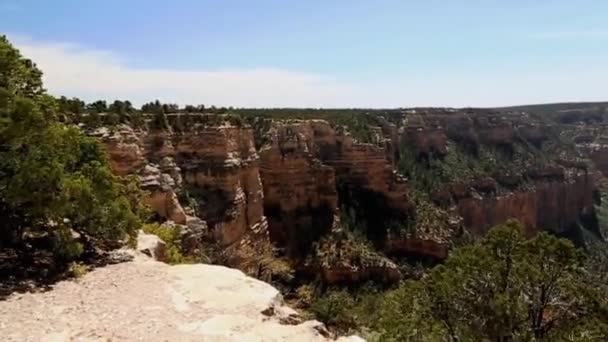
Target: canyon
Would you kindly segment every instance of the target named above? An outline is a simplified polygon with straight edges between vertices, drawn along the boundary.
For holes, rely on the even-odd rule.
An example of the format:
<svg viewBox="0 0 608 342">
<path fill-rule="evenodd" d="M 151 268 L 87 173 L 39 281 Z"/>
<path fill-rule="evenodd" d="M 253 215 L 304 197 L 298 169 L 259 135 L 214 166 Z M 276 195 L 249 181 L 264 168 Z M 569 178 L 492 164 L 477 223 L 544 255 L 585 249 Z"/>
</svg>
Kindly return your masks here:
<svg viewBox="0 0 608 342">
<path fill-rule="evenodd" d="M 138 175 L 143 189 L 148 191 L 146 201 L 160 217 L 183 227 L 197 241 L 208 239 L 226 248 L 245 243 L 270 242 L 304 275 L 320 275 L 327 283 L 360 282 L 372 279 L 393 283 L 402 276 L 390 258 L 401 257 L 438 261 L 446 258 L 456 239 L 465 231 L 481 237 L 491 227 L 512 218 L 520 220 L 529 236 L 545 229 L 580 242 L 581 228 L 599 234 L 595 212 L 597 185 L 608 159 L 607 149 L 593 138 L 576 136 L 571 151 L 564 152 L 560 133 L 564 124 L 544 120 L 523 112 L 502 113 L 488 110 L 421 110 L 372 116 L 375 124 L 369 126 L 372 139 L 361 143 L 346 127 L 321 119 L 273 119 L 262 132 L 247 123 L 218 119 L 210 125 L 210 114 L 189 114 L 187 127 L 183 126 L 184 114 L 167 114 L 170 126 L 182 129 L 154 130 L 137 129 L 124 125 L 91 133 L 104 143 L 114 172 L 119 175 Z M 442 177 L 434 177 L 431 171 L 424 171 L 434 185 L 422 187 L 411 169 L 431 170 L 439 162 Z M 323 249 L 351 251 L 336 254 Z M 359 232 L 357 238 L 351 232 L 353 228 Z M 370 245 L 361 243 L 361 235 Z M 256 147 L 258 140 L 266 143 Z"/>
<path fill-rule="evenodd" d="M 294 341 L 343 341 L 382 340 L 519 340 L 606 339 L 608 306 L 606 237 L 608 233 L 608 108 L 605 103 L 568 103 L 492 109 L 472 108 L 241 108 L 149 102 L 137 108 L 128 100 L 86 102 L 77 98 L 55 97 L 44 88 L 41 70 L 4 37 L 0 38 L 0 336 L 9 341 L 125 340 Z M 167 100 L 183 90 L 179 82 L 165 82 L 174 90 L 155 89 Z M 285 100 L 293 101 L 299 92 L 288 82 L 284 84 Z M 250 82 L 242 82 L 233 96 L 251 88 Z M 265 102 L 269 99 L 248 92 L 252 100 Z M 208 102 L 213 94 L 203 90 L 199 94 Z M 225 84 L 215 81 L 212 86 L 222 90 Z"/>
</svg>

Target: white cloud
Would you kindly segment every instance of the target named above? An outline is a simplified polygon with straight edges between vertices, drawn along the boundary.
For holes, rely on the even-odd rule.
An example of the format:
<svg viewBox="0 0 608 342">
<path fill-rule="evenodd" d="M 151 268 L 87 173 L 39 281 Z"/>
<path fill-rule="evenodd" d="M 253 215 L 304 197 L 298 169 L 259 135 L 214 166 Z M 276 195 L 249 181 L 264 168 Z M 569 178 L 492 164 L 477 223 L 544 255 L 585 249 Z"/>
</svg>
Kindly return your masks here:
<svg viewBox="0 0 608 342">
<path fill-rule="evenodd" d="M 43 71 L 45 85 L 54 94 L 81 96 L 89 100 L 101 98 L 127 98 L 139 103 L 157 98 L 166 101 L 181 103 L 199 103 L 240 106 L 286 106 L 290 105 L 309 106 L 320 104 L 328 105 L 337 104 L 338 97 L 346 91 L 346 87 L 325 76 L 269 68 L 222 70 L 215 71 L 195 70 L 187 71 L 164 69 L 141 69 L 128 67 L 120 57 L 106 51 L 87 49 L 74 45 L 62 43 L 37 42 L 29 39 L 17 38 L 15 45 L 27 56 L 35 61 Z"/>
<path fill-rule="evenodd" d="M 14 35 L 9 36 L 26 57 L 34 60 L 44 72 L 45 85 L 51 93 L 57 95 L 76 96 L 88 101 L 99 99 L 128 99 L 138 104 L 155 99 L 182 104 L 197 104 L 245 107 L 369 107 L 442 106 L 494 106 L 561 101 L 578 101 L 605 100 L 605 91 L 608 87 L 608 71 L 600 65 L 581 65 L 576 68 L 545 68 L 532 72 L 521 69 L 520 73 L 498 69 L 486 73 L 444 68 L 450 72 L 434 71 L 428 74 L 402 75 L 363 82 L 348 82 L 324 75 L 269 68 L 218 70 L 175 70 L 159 68 L 132 68 L 119 56 L 111 52 L 97 50 L 59 42 L 42 42 Z M 446 63 L 450 63 L 450 56 L 446 54 Z M 128 64 L 138 64 L 135 59 Z"/>
</svg>

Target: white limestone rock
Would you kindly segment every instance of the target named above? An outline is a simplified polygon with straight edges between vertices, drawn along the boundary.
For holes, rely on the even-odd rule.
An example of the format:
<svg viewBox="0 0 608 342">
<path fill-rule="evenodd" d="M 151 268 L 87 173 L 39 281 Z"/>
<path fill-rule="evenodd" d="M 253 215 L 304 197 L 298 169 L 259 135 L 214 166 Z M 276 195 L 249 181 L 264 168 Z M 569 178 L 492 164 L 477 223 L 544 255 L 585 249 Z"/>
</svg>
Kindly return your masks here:
<svg viewBox="0 0 608 342">
<path fill-rule="evenodd" d="M 279 292 L 270 285 L 246 276 L 240 271 L 220 266 L 197 264 L 171 266 L 153 260 L 141 254 L 137 254 L 133 262 L 127 262 L 96 269 L 85 275 L 78 282 L 66 281 L 57 283 L 52 290 L 42 293 L 15 294 L 0 303 L 0 335 L 3 341 L 225 341 L 330 341 L 321 322 L 309 321 L 293 325 L 281 323 L 281 316 L 287 314 L 293 316 L 295 312 L 285 307 Z M 343 342 L 358 342 L 363 340 L 355 337 L 338 339 Z"/>
</svg>

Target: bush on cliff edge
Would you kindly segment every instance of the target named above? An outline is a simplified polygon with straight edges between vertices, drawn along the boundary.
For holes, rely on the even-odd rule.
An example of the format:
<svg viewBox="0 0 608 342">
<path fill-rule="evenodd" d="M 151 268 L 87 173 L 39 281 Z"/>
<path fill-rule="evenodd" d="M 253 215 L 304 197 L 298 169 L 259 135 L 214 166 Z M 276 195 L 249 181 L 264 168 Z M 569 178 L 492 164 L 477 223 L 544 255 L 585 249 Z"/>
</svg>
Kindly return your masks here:
<svg viewBox="0 0 608 342">
<path fill-rule="evenodd" d="M 41 79 L 42 73 L 31 60 L 24 58 L 11 44 L 5 36 L 0 36 L 0 247 L 15 247 L 20 253 L 32 247 L 25 240 L 36 238 L 51 242 L 44 246 L 53 249 L 56 259 L 70 260 L 79 256 L 84 250 L 92 248 L 108 249 L 117 246 L 136 231 L 140 224 L 138 216 L 133 212 L 127 193 L 127 186 L 112 174 L 102 149 L 96 141 L 81 134 L 78 129 L 59 122 L 56 116 L 56 100 L 45 92 Z"/>
</svg>

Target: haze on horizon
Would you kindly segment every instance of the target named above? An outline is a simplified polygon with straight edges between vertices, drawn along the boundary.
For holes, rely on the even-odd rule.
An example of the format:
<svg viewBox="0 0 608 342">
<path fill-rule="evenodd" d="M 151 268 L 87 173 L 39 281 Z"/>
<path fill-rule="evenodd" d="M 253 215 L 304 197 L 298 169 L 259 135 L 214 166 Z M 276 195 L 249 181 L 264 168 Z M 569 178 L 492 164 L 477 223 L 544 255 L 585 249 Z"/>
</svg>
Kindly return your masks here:
<svg viewBox="0 0 608 342">
<path fill-rule="evenodd" d="M 203 1 L 119 0 L 81 2 L 66 0 L 47 2 L 28 0 L 0 0 L 0 30 L 28 57 L 37 62 L 44 72 L 44 82 L 52 94 L 80 97 L 86 101 L 128 99 L 138 104 L 155 99 L 170 103 L 246 107 L 320 107 L 505 106 L 531 103 L 605 100 L 608 87 L 608 2 L 600 0 L 559 1 L 485 1 L 473 0 L 451 1 L 349 1 L 209 0 Z"/>
</svg>

